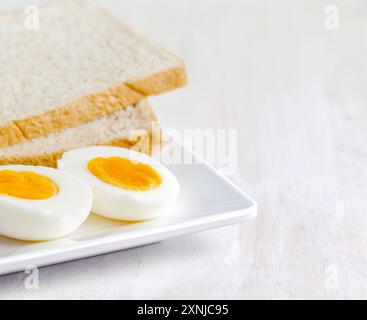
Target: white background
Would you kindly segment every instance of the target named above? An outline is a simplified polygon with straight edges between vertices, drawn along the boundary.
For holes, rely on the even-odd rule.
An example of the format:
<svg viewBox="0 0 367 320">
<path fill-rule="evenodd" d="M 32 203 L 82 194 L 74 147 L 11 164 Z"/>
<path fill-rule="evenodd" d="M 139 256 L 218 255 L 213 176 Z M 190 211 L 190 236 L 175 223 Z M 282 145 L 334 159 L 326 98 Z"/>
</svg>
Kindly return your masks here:
<svg viewBox="0 0 367 320">
<path fill-rule="evenodd" d="M 363 0 L 326 1 L 322 0 L 184 0 L 126 0 L 122 1 L 102 1 L 123 19 L 185 59 L 190 78 L 188 88 L 150 99 L 164 125 L 173 128 L 237 128 L 239 132 L 239 173 L 231 178 L 259 202 L 259 217 L 248 223 L 181 238 L 150 246 L 40 269 L 40 289 L 33 291 L 24 289 L 25 275 L 21 273 L 0 277 L 0 298 L 120 298 L 124 299 L 183 298 L 367 298 L 367 41 L 367 2 Z M 338 5 L 340 22 L 339 30 L 326 30 L 325 25 L 325 6 Z M 7 1 L 13 6 L 17 1 Z"/>
</svg>

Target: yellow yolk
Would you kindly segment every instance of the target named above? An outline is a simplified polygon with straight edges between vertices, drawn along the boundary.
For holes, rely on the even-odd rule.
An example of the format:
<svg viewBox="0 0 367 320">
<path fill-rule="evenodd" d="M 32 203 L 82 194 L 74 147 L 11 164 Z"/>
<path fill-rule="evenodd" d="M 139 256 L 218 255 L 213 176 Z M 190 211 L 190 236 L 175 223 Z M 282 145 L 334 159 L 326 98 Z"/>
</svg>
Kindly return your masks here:
<svg viewBox="0 0 367 320">
<path fill-rule="evenodd" d="M 4 195 L 23 199 L 32 200 L 44 200 L 52 197 L 58 194 L 59 190 L 57 185 L 53 181 L 46 177 L 42 175 L 32 172 L 21 172 L 10 170 L 0 171 L 0 195 Z"/>
<path fill-rule="evenodd" d="M 162 179 L 155 169 L 148 165 L 140 163 L 132 162 L 131 160 L 119 157 L 113 157 L 105 158 L 99 157 L 88 161 L 88 170 L 95 176 L 104 182 L 123 189 L 137 191 L 148 191 L 156 188 L 162 183 Z"/>
</svg>

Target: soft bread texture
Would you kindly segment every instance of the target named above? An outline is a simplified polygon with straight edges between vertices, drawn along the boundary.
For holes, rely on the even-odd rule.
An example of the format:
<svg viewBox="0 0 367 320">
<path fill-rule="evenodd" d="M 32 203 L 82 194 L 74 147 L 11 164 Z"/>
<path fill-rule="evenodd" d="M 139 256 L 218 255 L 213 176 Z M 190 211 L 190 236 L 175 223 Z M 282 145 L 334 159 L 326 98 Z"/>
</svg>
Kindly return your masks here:
<svg viewBox="0 0 367 320">
<path fill-rule="evenodd" d="M 154 152 L 160 149 L 161 145 L 161 131 L 156 121 L 156 118 L 150 106 L 146 100 L 142 100 L 137 104 L 117 111 L 111 114 L 75 127 L 65 129 L 59 132 L 54 132 L 48 135 L 5 148 L 0 148 L 0 165 L 11 164 L 44 165 L 42 166 L 56 167 L 57 161 L 65 151 L 95 145 L 108 145 L 132 148 L 137 151 L 148 153 Z"/>
<path fill-rule="evenodd" d="M 185 85 L 187 81 L 185 66 L 180 59 L 134 32 L 116 18 L 87 0 L 54 0 L 39 7 L 40 26 L 38 30 L 27 30 L 24 25 L 24 12 L 0 13 L 0 42 L 3 49 L 0 53 L 0 147 L 7 147 L 31 139 L 41 137 L 62 129 L 72 127 L 107 115 L 136 103 L 146 96 L 162 93 Z"/>
</svg>

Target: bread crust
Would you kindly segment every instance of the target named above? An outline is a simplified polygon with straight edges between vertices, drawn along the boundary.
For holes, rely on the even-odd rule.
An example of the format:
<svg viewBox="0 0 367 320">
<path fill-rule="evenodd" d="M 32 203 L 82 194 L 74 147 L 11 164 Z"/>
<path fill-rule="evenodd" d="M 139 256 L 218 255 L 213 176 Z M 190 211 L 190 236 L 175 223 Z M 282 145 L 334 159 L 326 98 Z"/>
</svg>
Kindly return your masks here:
<svg viewBox="0 0 367 320">
<path fill-rule="evenodd" d="M 102 142 L 96 145 L 105 146 L 113 146 L 132 149 L 138 152 L 142 152 L 147 154 L 152 155 L 160 151 L 164 145 L 163 133 L 156 116 L 151 106 L 147 100 L 143 98 L 143 107 L 138 109 L 141 114 L 142 118 L 147 119 L 151 122 L 151 126 L 135 130 L 132 131 L 128 137 L 126 136 L 115 139 Z M 0 165 L 18 165 L 16 164 L 28 165 L 43 166 L 57 168 L 57 162 L 68 149 L 61 149 L 55 152 L 35 154 L 27 156 L 12 156 L 0 157 Z M 87 147 L 90 145 L 82 145 L 80 147 Z"/>
<path fill-rule="evenodd" d="M 0 127 L 0 147 L 6 147 L 32 139 L 47 135 L 53 132 L 76 126 L 84 123 L 112 113 L 116 111 L 134 104 L 145 98 L 145 96 L 153 95 L 169 91 L 187 85 L 187 77 L 185 65 L 182 62 L 179 66 L 166 70 L 144 78 L 132 80 L 100 92 L 90 94 L 77 99 L 61 107 L 57 107 L 51 110 L 23 119 L 11 121 Z"/>
<path fill-rule="evenodd" d="M 175 67 L 169 69 L 163 72 L 160 72 L 144 78 L 127 81 L 126 84 L 128 86 L 133 90 L 145 96 L 155 95 L 159 94 L 178 88 L 185 86 L 187 84 L 188 80 L 185 64 L 181 61 L 179 65 Z"/>
<path fill-rule="evenodd" d="M 151 154 L 156 152 L 162 148 L 163 144 L 159 141 L 152 139 L 152 134 L 148 131 L 146 135 L 139 136 L 139 138 L 137 141 L 133 141 L 126 137 L 121 138 L 112 140 L 99 144 L 105 146 L 114 146 L 132 149 L 139 152 L 143 152 L 147 154 Z M 30 156 L 16 157 L 0 158 L 0 165 L 16 165 L 20 164 L 24 165 L 43 166 L 57 168 L 57 162 L 67 150 L 60 150 L 56 152 L 39 154 Z"/>
</svg>

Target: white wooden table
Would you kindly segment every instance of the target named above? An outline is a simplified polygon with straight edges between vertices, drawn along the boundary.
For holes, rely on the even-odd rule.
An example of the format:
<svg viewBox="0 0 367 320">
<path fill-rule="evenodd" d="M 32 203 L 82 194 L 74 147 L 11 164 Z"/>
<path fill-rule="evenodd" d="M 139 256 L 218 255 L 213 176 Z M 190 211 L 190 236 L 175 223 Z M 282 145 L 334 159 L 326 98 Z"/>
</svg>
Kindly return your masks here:
<svg viewBox="0 0 367 320">
<path fill-rule="evenodd" d="M 154 98 L 152 102 L 163 123 L 171 128 L 237 128 L 239 133 L 239 166 L 237 176 L 230 177 L 253 196 L 259 203 L 259 217 L 248 223 L 168 241 L 159 244 L 44 268 L 40 270 L 39 290 L 25 290 L 23 273 L 0 277 L 0 298 L 117 298 L 121 299 L 184 298 L 367 298 L 367 2 L 363 0 L 333 0 L 339 11 L 339 30 L 325 28 L 325 8 L 331 1 L 287 0 L 272 1 L 260 0 L 134 0 L 114 1 L 103 1 L 122 18 L 186 59 L 191 84 L 183 90 Z"/>
</svg>

